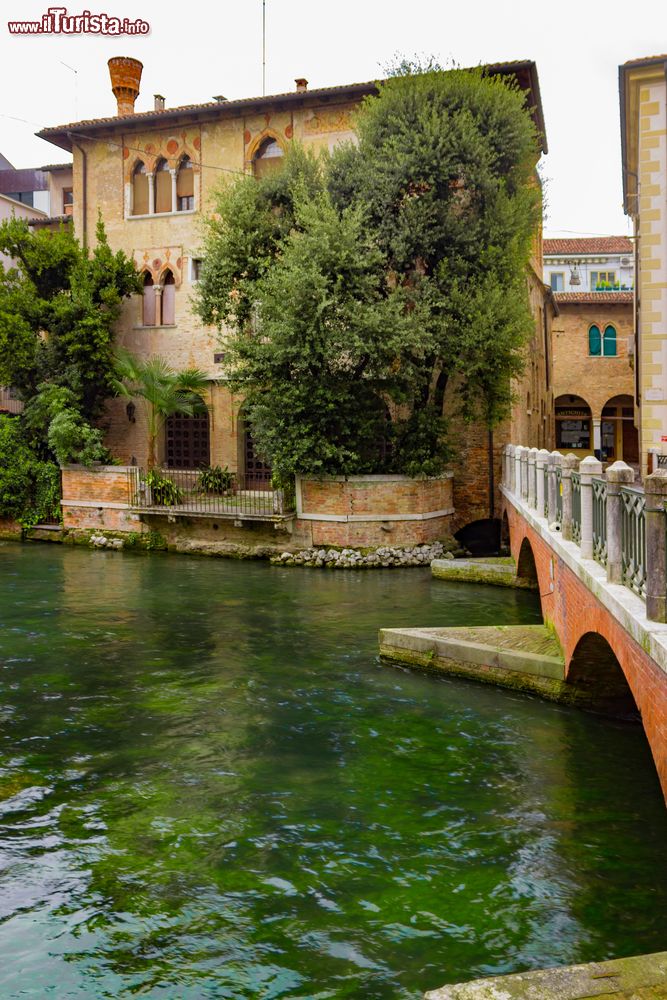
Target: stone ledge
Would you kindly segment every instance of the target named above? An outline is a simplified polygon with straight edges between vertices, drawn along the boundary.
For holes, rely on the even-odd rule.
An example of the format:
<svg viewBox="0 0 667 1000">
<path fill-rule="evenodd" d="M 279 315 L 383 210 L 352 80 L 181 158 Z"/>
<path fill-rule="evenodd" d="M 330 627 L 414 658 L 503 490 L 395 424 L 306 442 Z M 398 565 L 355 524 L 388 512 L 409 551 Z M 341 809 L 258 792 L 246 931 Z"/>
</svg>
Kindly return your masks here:
<svg viewBox="0 0 667 1000">
<path fill-rule="evenodd" d="M 508 559 L 506 563 L 492 562 L 486 562 L 482 559 L 435 559 L 431 564 L 432 575 L 436 578 L 454 582 L 482 583 L 498 586 L 534 590 L 538 590 L 536 581 L 522 577 L 518 577 L 516 573 L 516 565 L 512 559 Z"/>
<path fill-rule="evenodd" d="M 462 984 L 449 985 L 426 993 L 423 1000 L 591 1000 L 595 997 L 606 1000 L 662 1000 L 667 997 L 667 952 L 623 958 L 603 962 L 569 966 L 482 979 Z"/>
</svg>

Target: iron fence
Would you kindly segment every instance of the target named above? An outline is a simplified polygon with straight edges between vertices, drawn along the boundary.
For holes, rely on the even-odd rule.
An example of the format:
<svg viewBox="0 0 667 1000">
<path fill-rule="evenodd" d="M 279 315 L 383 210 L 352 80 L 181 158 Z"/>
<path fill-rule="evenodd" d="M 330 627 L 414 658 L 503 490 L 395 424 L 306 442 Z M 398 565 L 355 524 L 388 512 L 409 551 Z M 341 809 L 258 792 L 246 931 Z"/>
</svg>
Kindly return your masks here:
<svg viewBox="0 0 667 1000">
<path fill-rule="evenodd" d="M 571 480 L 572 486 L 572 538 L 577 544 L 581 545 L 581 483 L 580 474 L 576 472 L 572 472 Z"/>
<path fill-rule="evenodd" d="M 607 487 L 605 479 L 592 478 L 592 526 L 593 558 L 603 566 L 607 565 L 607 519 L 606 515 L 607 503 Z"/>
<path fill-rule="evenodd" d="M 543 468 L 544 490 L 544 495 L 543 516 L 548 519 L 549 513 L 549 471 L 548 473 L 549 467 L 546 463 Z"/>
<path fill-rule="evenodd" d="M 269 482 L 258 482 L 255 477 L 249 479 L 220 469 L 178 469 L 162 468 L 149 471 L 134 467 L 128 471 L 129 502 L 132 507 L 146 513 L 176 516 L 200 515 L 225 516 L 240 519 L 273 519 L 293 513 L 295 509 L 294 484 L 275 489 Z"/>
<path fill-rule="evenodd" d="M 663 468 L 667 467 L 667 455 L 662 455 L 662 454 L 657 456 L 658 464 L 658 468 L 664 467 Z"/>
<path fill-rule="evenodd" d="M 644 599 L 646 592 L 646 545 L 645 522 L 645 496 L 643 490 L 630 487 L 621 487 L 621 567 L 623 584 Z"/>
<path fill-rule="evenodd" d="M 562 526 L 563 514 L 562 480 L 562 470 L 560 466 L 555 466 L 556 490 L 556 523 Z"/>
</svg>

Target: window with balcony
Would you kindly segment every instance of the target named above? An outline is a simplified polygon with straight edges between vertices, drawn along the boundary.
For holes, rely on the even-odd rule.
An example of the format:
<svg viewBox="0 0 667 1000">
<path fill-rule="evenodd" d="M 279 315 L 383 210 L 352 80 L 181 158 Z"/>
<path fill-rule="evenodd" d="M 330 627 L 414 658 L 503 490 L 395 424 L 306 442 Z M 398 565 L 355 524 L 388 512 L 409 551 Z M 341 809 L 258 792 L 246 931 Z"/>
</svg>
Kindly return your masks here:
<svg viewBox="0 0 667 1000">
<path fill-rule="evenodd" d="M 177 211 L 185 211 L 194 210 L 194 172 L 192 162 L 188 156 L 183 156 L 179 164 L 177 175 Z"/>
<path fill-rule="evenodd" d="M 172 211 L 172 184 L 171 175 L 166 159 L 160 159 L 157 163 L 155 169 L 154 181 L 155 185 L 155 214 L 167 213 Z"/>
<path fill-rule="evenodd" d="M 599 290 L 606 290 L 617 286 L 616 271 L 592 271 L 590 274 L 590 290 L 594 291 Z"/>
<path fill-rule="evenodd" d="M 147 170 L 145 165 L 142 161 L 138 161 L 134 168 L 132 176 L 132 215 L 143 215 L 148 214 L 149 208 L 149 192 Z"/>
</svg>

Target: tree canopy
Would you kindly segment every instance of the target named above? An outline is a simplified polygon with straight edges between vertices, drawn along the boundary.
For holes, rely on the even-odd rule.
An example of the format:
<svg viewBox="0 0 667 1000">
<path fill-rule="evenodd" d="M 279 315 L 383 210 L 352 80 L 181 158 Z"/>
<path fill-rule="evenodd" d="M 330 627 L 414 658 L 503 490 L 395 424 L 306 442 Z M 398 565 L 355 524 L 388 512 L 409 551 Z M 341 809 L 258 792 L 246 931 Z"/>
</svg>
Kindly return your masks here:
<svg viewBox="0 0 667 1000">
<path fill-rule="evenodd" d="M 220 327 L 229 357 L 231 386 L 243 393 L 257 446 L 280 473 L 439 472 L 448 457 L 447 426 L 443 416 L 444 391 L 450 384 L 465 418 L 480 418 L 490 427 L 508 413 L 511 379 L 521 372 L 524 347 L 533 329 L 525 274 L 540 212 L 535 128 L 518 86 L 474 71 L 430 69 L 422 73 L 405 66 L 362 103 L 355 122 L 357 139 L 318 161 L 293 143 L 282 171 L 262 179 L 244 178 L 221 189 L 205 238 L 205 259 L 195 305 L 202 319 Z"/>
<path fill-rule="evenodd" d="M 65 408 L 76 414 L 81 422 L 88 423 L 99 416 L 106 398 L 113 394 L 113 331 L 124 298 L 140 290 L 140 282 L 133 261 L 122 252 L 112 253 L 102 223 L 98 222 L 96 246 L 90 255 L 79 244 L 70 230 L 62 228 L 59 232 L 31 231 L 23 220 L 9 220 L 0 225 L 0 250 L 14 259 L 16 266 L 0 271 L 0 384 L 14 386 L 26 404 L 26 421 L 41 446 L 47 447 L 48 429 L 52 419 Z"/>
</svg>

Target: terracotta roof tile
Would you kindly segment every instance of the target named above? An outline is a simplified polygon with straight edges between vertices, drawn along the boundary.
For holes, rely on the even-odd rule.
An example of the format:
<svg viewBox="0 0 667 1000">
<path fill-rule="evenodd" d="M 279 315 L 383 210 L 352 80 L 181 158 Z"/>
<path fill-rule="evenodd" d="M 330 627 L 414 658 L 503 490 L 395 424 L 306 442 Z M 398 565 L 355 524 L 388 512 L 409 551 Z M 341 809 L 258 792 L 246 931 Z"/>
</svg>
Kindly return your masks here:
<svg viewBox="0 0 667 1000">
<path fill-rule="evenodd" d="M 585 291 L 581 292 L 554 292 L 554 298 L 559 305 L 576 304 L 593 304 L 600 305 L 623 304 L 632 304 L 634 295 L 633 291 L 602 291 L 596 292 Z"/>
<path fill-rule="evenodd" d="M 634 241 L 627 236 L 610 236 L 606 237 L 568 238 L 543 239 L 543 255 L 599 254 L 610 253 L 634 254 Z"/>
</svg>

